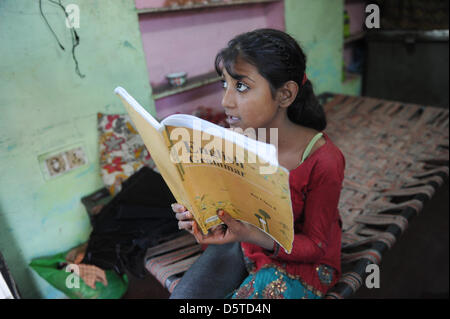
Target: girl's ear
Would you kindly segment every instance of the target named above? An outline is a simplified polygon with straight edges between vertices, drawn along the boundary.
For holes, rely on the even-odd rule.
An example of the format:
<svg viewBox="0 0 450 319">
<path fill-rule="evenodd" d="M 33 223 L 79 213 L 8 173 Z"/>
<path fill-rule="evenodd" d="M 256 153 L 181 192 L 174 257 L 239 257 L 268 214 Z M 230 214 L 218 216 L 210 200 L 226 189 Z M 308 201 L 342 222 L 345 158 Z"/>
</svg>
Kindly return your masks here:
<svg viewBox="0 0 450 319">
<path fill-rule="evenodd" d="M 277 92 L 277 101 L 280 107 L 286 108 L 290 106 L 293 103 L 297 96 L 299 89 L 298 84 L 294 81 L 290 81 L 286 82 Z"/>
</svg>

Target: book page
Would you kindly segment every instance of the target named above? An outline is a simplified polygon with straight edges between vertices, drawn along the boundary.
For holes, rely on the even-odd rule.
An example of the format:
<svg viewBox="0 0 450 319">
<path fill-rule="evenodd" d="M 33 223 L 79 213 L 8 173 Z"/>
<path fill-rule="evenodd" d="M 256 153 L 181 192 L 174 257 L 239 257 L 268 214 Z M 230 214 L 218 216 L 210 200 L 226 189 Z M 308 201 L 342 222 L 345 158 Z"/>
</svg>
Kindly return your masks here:
<svg viewBox="0 0 450 319">
<path fill-rule="evenodd" d="M 184 114 L 174 114 L 161 121 L 161 126 L 169 126 L 190 128 L 197 131 L 211 132 L 211 134 L 222 137 L 224 139 L 230 142 L 238 145 L 245 149 L 255 150 L 258 154 L 258 156 L 265 160 L 270 166 L 279 166 L 276 149 L 273 145 L 267 144 L 247 137 L 232 130 L 227 129 L 192 115 Z"/>
<path fill-rule="evenodd" d="M 289 172 L 285 169 L 267 162 L 267 158 L 262 160 L 257 153 L 244 147 L 249 144 L 249 138 L 244 137 L 245 143 L 233 143 L 220 134 L 212 135 L 200 130 L 184 127 L 183 122 L 170 121 L 163 121 L 168 136 L 171 141 L 171 152 L 172 160 L 177 160 L 183 176 L 183 185 L 189 199 L 190 204 L 189 208 L 203 233 L 206 234 L 208 229 L 222 223 L 217 214 L 217 209 L 222 209 L 229 213 L 233 218 L 252 224 L 268 234 L 276 241 L 290 254 L 294 235 L 293 224 L 293 217 L 289 185 Z M 269 164 L 272 169 L 269 173 L 262 173 Z M 227 129 L 221 128 L 222 132 Z"/>
</svg>

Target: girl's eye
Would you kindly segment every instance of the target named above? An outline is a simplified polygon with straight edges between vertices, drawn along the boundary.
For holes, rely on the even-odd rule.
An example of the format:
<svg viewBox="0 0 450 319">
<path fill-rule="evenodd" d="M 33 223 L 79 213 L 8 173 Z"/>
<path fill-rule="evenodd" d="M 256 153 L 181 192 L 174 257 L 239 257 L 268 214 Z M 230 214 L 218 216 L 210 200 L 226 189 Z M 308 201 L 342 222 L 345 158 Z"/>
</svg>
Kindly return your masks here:
<svg viewBox="0 0 450 319">
<path fill-rule="evenodd" d="M 222 88 L 226 89 L 228 86 L 226 81 L 225 80 L 221 80 L 222 86 Z"/>
<path fill-rule="evenodd" d="M 241 82 L 237 82 L 237 83 L 236 87 L 237 91 L 241 92 L 241 93 L 246 91 L 250 89 L 248 86 Z"/>
</svg>

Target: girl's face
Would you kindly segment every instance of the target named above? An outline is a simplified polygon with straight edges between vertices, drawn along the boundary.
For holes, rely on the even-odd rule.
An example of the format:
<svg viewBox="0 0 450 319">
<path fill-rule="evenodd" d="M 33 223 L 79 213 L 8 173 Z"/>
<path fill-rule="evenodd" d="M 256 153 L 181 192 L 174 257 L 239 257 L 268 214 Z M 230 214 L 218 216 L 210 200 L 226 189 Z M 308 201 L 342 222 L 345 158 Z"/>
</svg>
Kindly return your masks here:
<svg viewBox="0 0 450 319">
<path fill-rule="evenodd" d="M 227 120 L 231 128 L 241 128 L 244 130 L 248 128 L 270 128 L 274 121 L 276 117 L 278 109 L 278 103 L 273 99 L 268 81 L 258 72 L 257 68 L 250 64 L 242 61 L 237 61 L 234 66 L 235 73 L 242 76 L 242 80 L 237 80 L 231 77 L 223 67 L 223 73 L 222 80 L 224 91 L 224 95 L 222 100 L 222 104 L 225 109 Z"/>
</svg>

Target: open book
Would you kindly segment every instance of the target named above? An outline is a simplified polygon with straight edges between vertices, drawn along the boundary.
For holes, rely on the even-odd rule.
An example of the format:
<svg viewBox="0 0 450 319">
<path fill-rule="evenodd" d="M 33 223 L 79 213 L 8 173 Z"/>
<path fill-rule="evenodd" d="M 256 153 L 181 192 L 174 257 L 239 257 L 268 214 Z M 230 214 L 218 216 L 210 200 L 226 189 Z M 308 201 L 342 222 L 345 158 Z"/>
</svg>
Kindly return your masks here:
<svg viewBox="0 0 450 319">
<path fill-rule="evenodd" d="M 261 142 L 191 115 L 181 114 L 172 115 L 159 122 L 152 116 L 132 97 L 123 88 L 119 87 L 114 90 L 121 99 L 132 121 L 143 140 L 159 171 L 178 202 L 186 207 L 192 214 L 202 232 L 206 234 L 210 228 L 222 223 L 217 214 L 217 210 L 223 209 L 236 219 L 256 226 L 274 239 L 287 253 L 291 252 L 294 234 L 293 225 L 293 215 L 290 195 L 288 170 L 278 165 L 277 152 L 274 145 Z"/>
</svg>

